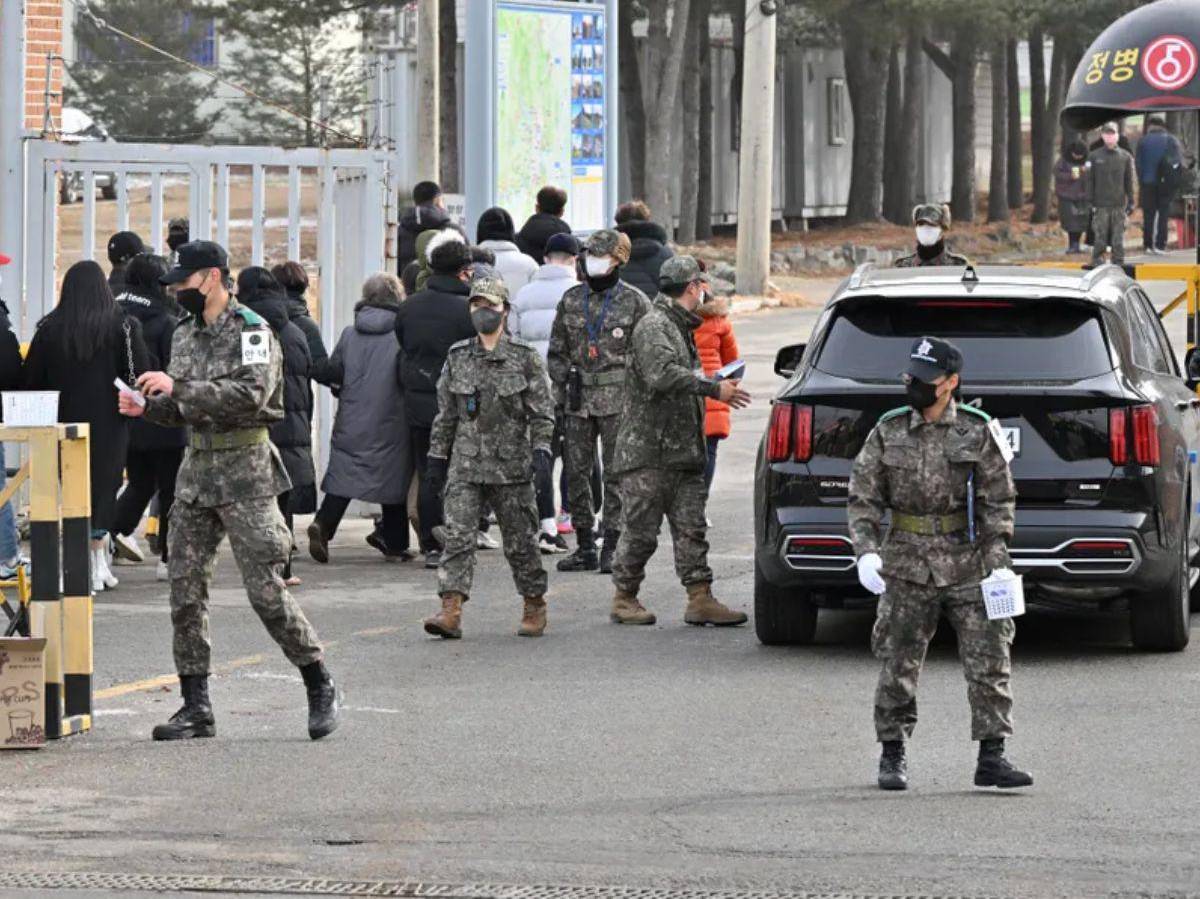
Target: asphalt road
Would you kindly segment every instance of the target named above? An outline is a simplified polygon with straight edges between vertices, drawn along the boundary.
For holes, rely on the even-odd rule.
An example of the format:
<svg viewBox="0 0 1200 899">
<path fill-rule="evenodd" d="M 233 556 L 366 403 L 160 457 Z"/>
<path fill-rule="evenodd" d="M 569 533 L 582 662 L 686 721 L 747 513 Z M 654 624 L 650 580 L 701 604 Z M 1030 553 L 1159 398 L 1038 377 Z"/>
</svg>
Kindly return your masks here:
<svg viewBox="0 0 1200 899">
<path fill-rule="evenodd" d="M 212 598 L 218 738 L 178 745 L 152 744 L 148 731 L 176 709 L 166 592 L 149 566 L 119 568 L 122 586 L 95 601 L 97 712 L 94 732 L 32 753 L 0 753 L 0 872 L 100 872 L 406 880 L 458 884 L 551 884 L 885 895 L 1061 896 L 1200 893 L 1200 861 L 1194 848 L 1200 813 L 1192 768 L 1200 738 L 1198 642 L 1180 655 L 1138 655 L 1128 647 L 1125 621 L 1032 613 L 1020 622 L 1014 653 L 1017 734 L 1010 751 L 1038 777 L 1036 787 L 1013 795 L 975 790 L 965 690 L 951 634 L 939 634 L 921 684 L 922 721 L 911 747 L 911 791 L 886 795 L 875 789 L 871 697 L 878 666 L 868 652 L 869 613 L 823 612 L 816 646 L 773 650 L 757 644 L 752 629 L 704 630 L 683 625 L 684 595 L 672 575 L 667 540 L 653 562 L 643 598 L 661 617 L 656 628 L 619 628 L 606 622 L 611 586 L 602 575 L 551 575 L 549 634 L 536 642 L 514 637 L 520 608 L 499 552 L 482 553 L 461 643 L 426 638 L 418 622 L 436 606 L 433 574 L 413 565 L 386 565 L 363 541 L 366 523 L 354 520 L 338 535 L 328 567 L 301 558 L 298 597 L 329 646 L 329 665 L 346 691 L 343 727 L 324 743 L 306 739 L 303 686 L 250 612 L 229 556 L 223 558 Z M 734 606 L 751 611 L 751 479 L 755 449 L 777 381 L 769 370 L 777 346 L 806 337 L 815 313 L 789 309 L 736 320 L 756 404 L 735 418 L 735 436 L 722 447 L 710 516 L 718 595 Z"/>
</svg>

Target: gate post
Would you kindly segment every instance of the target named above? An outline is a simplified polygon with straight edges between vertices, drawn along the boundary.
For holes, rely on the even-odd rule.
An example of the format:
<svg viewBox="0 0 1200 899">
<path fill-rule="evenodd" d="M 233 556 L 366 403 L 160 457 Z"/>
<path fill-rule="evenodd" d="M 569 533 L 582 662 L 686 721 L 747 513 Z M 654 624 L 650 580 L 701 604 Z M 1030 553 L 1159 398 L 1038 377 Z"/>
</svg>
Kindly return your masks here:
<svg viewBox="0 0 1200 899">
<path fill-rule="evenodd" d="M 13 311 L 20 318 L 24 303 L 24 272 L 25 250 L 24 217 L 24 187 L 25 181 L 23 135 L 25 123 L 25 79 L 26 69 L 25 0 L 0 0 L 0 183 L 5 187 L 0 193 L 0 250 L 13 259 L 6 273 L 10 286 L 9 300 L 15 304 Z"/>
</svg>

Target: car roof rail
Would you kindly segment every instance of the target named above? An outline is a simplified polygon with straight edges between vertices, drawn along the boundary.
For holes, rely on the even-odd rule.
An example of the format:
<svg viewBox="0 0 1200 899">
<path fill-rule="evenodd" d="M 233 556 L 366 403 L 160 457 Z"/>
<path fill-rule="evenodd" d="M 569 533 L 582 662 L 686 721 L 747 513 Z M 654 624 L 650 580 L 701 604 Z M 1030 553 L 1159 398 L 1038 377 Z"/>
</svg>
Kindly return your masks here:
<svg viewBox="0 0 1200 899">
<path fill-rule="evenodd" d="M 1114 273 L 1124 274 L 1124 269 L 1112 263 L 1105 263 L 1085 272 L 1081 278 L 1079 284 L 1079 289 L 1086 292 L 1092 288 L 1100 281 L 1106 277 Z"/>
<path fill-rule="evenodd" d="M 962 278 L 962 282 L 965 283 L 978 284 L 980 279 L 974 265 L 968 263 L 966 264 Z"/>
<path fill-rule="evenodd" d="M 866 285 L 870 281 L 869 274 L 876 268 L 875 263 L 871 262 L 865 262 L 856 267 L 849 279 L 848 284 L 848 289 L 857 289 Z"/>
</svg>

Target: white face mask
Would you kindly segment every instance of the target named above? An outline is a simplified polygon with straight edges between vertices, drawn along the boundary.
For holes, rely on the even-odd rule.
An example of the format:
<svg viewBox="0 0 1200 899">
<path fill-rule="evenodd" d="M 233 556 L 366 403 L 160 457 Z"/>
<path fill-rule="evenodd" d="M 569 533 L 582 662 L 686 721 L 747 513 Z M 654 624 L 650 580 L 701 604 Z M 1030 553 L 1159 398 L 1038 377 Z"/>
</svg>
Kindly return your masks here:
<svg viewBox="0 0 1200 899">
<path fill-rule="evenodd" d="M 936 226 L 928 225 L 917 225 L 915 230 L 918 243 L 923 246 L 933 246 L 942 238 L 942 229 Z"/>
<path fill-rule="evenodd" d="M 613 261 L 611 257 L 605 256 L 600 257 L 588 255 L 585 259 L 585 268 L 589 277 L 597 278 L 605 275 L 613 268 Z"/>
</svg>

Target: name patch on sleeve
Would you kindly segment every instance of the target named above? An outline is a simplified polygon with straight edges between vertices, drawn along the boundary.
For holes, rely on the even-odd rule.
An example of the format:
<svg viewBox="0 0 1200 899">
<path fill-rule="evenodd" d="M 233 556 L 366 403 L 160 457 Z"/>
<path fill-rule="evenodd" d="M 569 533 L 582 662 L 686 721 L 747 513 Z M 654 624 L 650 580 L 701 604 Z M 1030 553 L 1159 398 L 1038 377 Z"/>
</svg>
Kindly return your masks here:
<svg viewBox="0 0 1200 899">
<path fill-rule="evenodd" d="M 242 346 L 242 365 L 268 364 L 270 360 L 270 332 L 264 329 L 244 332 L 241 336 Z"/>
<path fill-rule="evenodd" d="M 988 424 L 988 430 L 993 440 L 1007 463 L 1011 463 L 1015 454 L 998 420 L 994 418 Z"/>
</svg>

